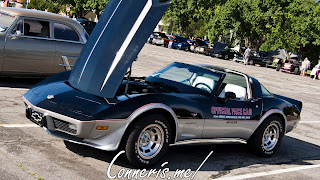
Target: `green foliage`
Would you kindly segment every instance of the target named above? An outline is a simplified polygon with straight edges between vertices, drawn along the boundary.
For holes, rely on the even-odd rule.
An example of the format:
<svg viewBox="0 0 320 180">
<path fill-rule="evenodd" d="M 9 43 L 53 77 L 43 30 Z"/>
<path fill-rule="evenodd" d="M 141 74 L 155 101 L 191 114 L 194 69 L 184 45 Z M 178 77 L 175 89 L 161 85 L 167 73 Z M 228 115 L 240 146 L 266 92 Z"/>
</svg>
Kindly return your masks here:
<svg viewBox="0 0 320 180">
<path fill-rule="evenodd" d="M 214 42 L 219 39 L 228 43 L 233 43 L 240 40 L 242 46 L 246 46 L 251 45 L 258 50 L 268 51 L 281 47 L 294 52 L 299 53 L 312 59 L 316 60 L 320 53 L 318 50 L 320 46 L 320 4 L 315 4 L 314 0 L 229 0 L 173 0 L 172 4 L 163 18 L 164 23 L 172 24 L 172 34 L 179 34 L 190 37 L 208 36 L 210 41 Z"/>
<path fill-rule="evenodd" d="M 28 9 L 35 9 L 44 11 L 46 10 L 50 12 L 57 13 L 59 13 L 61 11 L 62 5 L 57 2 L 58 1 L 52 0 L 31 0 L 29 4 L 28 5 Z"/>
<path fill-rule="evenodd" d="M 87 0 L 85 5 L 85 9 L 95 10 L 95 12 L 98 16 L 99 18 L 102 14 L 102 13 L 106 6 L 109 1 L 110 0 Z"/>
<path fill-rule="evenodd" d="M 71 8 L 71 10 L 76 12 L 77 16 L 80 17 L 84 16 L 87 12 L 91 11 L 95 11 L 99 18 L 100 17 L 107 4 L 110 0 L 31 0 L 31 1 L 28 6 L 29 9 L 36 9 L 44 11 L 46 10 L 50 12 L 59 13 L 60 11 L 65 12 L 66 6 L 72 7 Z"/>
</svg>

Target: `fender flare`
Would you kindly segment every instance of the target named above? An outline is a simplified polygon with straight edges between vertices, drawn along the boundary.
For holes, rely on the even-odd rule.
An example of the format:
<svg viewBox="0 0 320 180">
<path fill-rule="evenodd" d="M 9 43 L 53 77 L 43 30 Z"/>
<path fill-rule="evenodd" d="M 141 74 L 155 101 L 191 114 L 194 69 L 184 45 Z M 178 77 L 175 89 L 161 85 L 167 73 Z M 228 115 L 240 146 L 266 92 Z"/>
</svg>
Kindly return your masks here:
<svg viewBox="0 0 320 180">
<path fill-rule="evenodd" d="M 282 115 L 282 116 L 284 120 L 284 133 L 286 133 L 287 125 L 287 119 L 285 115 L 281 110 L 277 109 L 272 109 L 268 111 L 260 118 L 260 119 L 258 123 L 254 129 L 252 133 L 253 134 L 264 121 L 270 116 L 275 114 L 279 114 Z"/>
<path fill-rule="evenodd" d="M 176 132 L 174 140 L 174 142 L 176 142 L 178 134 L 178 120 L 176 115 L 174 111 L 168 106 L 164 104 L 160 103 L 152 103 L 145 105 L 139 108 L 132 113 L 127 119 L 127 125 L 126 130 L 130 124 L 138 117 L 142 114 L 151 110 L 157 109 L 161 109 L 166 111 L 169 112 L 174 120 Z"/>
</svg>

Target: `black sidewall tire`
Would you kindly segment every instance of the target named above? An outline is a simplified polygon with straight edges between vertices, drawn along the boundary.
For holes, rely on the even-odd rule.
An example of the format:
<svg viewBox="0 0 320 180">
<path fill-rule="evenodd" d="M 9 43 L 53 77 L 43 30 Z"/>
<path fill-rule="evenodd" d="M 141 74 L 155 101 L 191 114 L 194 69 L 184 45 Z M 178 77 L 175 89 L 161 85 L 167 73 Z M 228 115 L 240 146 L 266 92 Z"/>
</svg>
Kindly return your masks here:
<svg viewBox="0 0 320 180">
<path fill-rule="evenodd" d="M 171 130 L 170 125 L 164 116 L 156 114 L 148 114 L 139 119 L 135 122 L 134 123 L 128 131 L 127 135 L 124 140 L 128 139 L 127 140 L 125 144 L 126 157 L 129 162 L 136 167 L 142 168 L 151 166 L 158 162 L 163 156 L 167 151 L 170 143 L 171 137 Z M 137 147 L 137 144 L 139 136 L 142 130 L 150 124 L 154 124 L 159 125 L 162 129 L 164 133 L 164 141 L 162 147 L 160 151 L 156 156 L 151 159 L 145 159 L 139 155 Z"/>
<path fill-rule="evenodd" d="M 260 157 L 265 157 L 263 158 L 270 157 L 277 151 L 280 146 L 282 139 L 284 135 L 284 127 L 282 122 L 278 116 L 270 116 L 264 121 L 250 138 L 247 143 L 249 147 L 249 150 L 254 154 Z M 279 131 L 279 137 L 278 141 L 276 145 L 272 150 L 268 151 L 267 150 L 263 148 L 263 143 L 262 141 L 264 133 L 267 127 L 271 124 L 273 124 L 273 123 L 278 125 Z"/>
</svg>

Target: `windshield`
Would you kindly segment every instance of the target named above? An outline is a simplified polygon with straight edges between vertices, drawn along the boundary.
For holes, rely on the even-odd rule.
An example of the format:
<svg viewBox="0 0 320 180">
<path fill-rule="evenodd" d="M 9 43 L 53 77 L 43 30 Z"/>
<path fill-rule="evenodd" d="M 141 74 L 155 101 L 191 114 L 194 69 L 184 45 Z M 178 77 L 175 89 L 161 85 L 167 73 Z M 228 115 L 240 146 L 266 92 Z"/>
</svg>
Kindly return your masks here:
<svg viewBox="0 0 320 180">
<path fill-rule="evenodd" d="M 15 20 L 15 16 L 8 15 L 1 12 L 0 13 L 0 32 L 5 32 L 11 25 L 14 21 Z"/>
<path fill-rule="evenodd" d="M 204 69 L 190 65 L 179 63 L 173 63 L 167 67 L 157 72 L 146 78 L 147 81 L 152 82 L 162 83 L 167 86 L 171 86 L 179 92 L 184 93 L 201 94 L 208 95 L 212 93 L 221 77 L 221 74 L 212 72 L 212 71 Z"/>
</svg>

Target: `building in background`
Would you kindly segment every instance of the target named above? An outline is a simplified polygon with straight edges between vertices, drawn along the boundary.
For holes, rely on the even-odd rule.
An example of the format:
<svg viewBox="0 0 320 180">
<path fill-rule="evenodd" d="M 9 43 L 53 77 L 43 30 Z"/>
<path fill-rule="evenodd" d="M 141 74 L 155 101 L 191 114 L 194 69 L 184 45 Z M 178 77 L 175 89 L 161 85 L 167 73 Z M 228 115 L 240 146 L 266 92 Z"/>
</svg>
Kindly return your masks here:
<svg viewBox="0 0 320 180">
<path fill-rule="evenodd" d="M 169 33 L 172 34 L 169 32 L 167 32 L 169 27 L 169 25 L 164 23 L 161 19 L 154 30 L 156 32 L 162 32 L 167 34 Z"/>
</svg>

